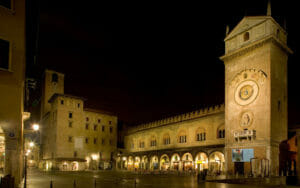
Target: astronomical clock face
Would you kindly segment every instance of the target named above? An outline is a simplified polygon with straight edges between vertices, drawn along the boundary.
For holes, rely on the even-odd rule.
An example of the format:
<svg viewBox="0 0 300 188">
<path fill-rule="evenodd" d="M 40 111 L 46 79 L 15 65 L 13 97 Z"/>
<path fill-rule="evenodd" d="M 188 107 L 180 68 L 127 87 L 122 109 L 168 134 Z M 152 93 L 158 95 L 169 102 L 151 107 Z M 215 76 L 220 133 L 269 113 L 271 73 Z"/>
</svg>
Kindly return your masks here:
<svg viewBox="0 0 300 188">
<path fill-rule="evenodd" d="M 245 80 L 238 85 L 235 90 L 235 101 L 240 105 L 247 105 L 253 102 L 256 98 L 258 94 L 259 90 L 258 86 L 256 82 L 252 80 Z"/>
</svg>

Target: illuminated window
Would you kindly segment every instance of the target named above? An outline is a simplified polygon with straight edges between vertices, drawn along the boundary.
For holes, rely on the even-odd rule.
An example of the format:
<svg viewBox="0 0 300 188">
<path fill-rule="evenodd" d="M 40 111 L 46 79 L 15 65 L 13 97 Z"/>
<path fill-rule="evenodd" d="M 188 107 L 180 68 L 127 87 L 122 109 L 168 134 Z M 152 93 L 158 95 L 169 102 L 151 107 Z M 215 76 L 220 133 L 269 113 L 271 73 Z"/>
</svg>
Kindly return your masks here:
<svg viewBox="0 0 300 188">
<path fill-rule="evenodd" d="M 9 9 L 11 9 L 11 0 L 0 0 L 0 5 L 5 7 Z M 0 49 L 0 51 L 1 51 L 1 50 Z"/>
<path fill-rule="evenodd" d="M 1 40 L 0 38 L 0 68 L 3 69 L 9 69 L 9 42 L 4 40 Z M 0 1 L 1 2 L 3 1 L 0 0 Z M 1 3 L 0 4 L 1 6 Z"/>
</svg>

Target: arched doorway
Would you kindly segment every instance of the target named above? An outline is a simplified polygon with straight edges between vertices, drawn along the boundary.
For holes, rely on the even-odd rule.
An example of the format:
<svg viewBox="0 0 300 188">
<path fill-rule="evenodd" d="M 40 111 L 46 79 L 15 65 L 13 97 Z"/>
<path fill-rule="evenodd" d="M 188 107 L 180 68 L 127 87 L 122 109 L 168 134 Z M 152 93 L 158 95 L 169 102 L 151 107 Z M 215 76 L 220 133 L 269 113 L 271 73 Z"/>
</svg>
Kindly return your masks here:
<svg viewBox="0 0 300 188">
<path fill-rule="evenodd" d="M 171 169 L 175 170 L 179 170 L 180 168 L 180 158 L 179 154 L 175 153 L 177 154 L 173 154 L 171 158 Z"/>
<path fill-rule="evenodd" d="M 134 169 L 140 169 L 140 157 L 137 156 L 136 158 L 135 156 Z"/>
<path fill-rule="evenodd" d="M 165 154 L 161 156 L 160 161 L 160 169 L 163 170 L 169 170 L 170 166 L 170 162 L 169 157 L 167 154 Z"/>
<path fill-rule="evenodd" d="M 211 153 L 209 157 L 209 170 L 211 173 L 218 174 L 222 173 L 224 170 L 225 161 L 224 154 L 218 151 L 214 151 L 216 152 Z"/>
<path fill-rule="evenodd" d="M 128 157 L 127 166 L 128 171 L 129 170 L 133 170 L 134 168 L 134 161 L 132 156 L 130 156 Z"/>
<path fill-rule="evenodd" d="M 4 134 L 5 135 L 1 127 L 0 128 L 0 174 L 4 174 L 5 164 L 5 138 Z"/>
<path fill-rule="evenodd" d="M 200 152 L 196 155 L 195 160 L 195 169 L 198 171 L 203 171 L 204 169 L 208 169 L 208 159 L 207 155 L 203 152 Z"/>
<path fill-rule="evenodd" d="M 151 170 L 155 170 L 159 169 L 158 157 L 156 156 L 152 156 L 150 162 L 150 168 Z"/>
<path fill-rule="evenodd" d="M 182 166 L 184 171 L 191 171 L 193 168 L 193 158 L 191 154 L 189 153 L 185 153 L 182 157 Z"/>
<path fill-rule="evenodd" d="M 123 156 L 121 160 L 121 169 L 127 169 L 127 157 Z"/>
<path fill-rule="evenodd" d="M 145 170 L 149 169 L 149 163 L 148 158 L 146 155 L 142 157 L 141 166 L 141 168 Z"/>
</svg>

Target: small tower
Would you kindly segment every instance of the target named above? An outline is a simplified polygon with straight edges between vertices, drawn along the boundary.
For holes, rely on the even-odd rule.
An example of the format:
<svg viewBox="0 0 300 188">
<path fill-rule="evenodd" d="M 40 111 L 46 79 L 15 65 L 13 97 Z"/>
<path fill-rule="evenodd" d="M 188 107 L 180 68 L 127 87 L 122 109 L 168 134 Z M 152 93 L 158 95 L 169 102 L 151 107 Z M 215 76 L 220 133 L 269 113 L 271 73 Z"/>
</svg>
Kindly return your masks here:
<svg viewBox="0 0 300 188">
<path fill-rule="evenodd" d="M 268 10 L 268 16 L 260 16 L 244 17 L 240 22 L 225 38 L 225 55 L 221 57 L 225 65 L 225 128 L 226 132 L 225 145 L 226 171 L 240 174 L 267 175 L 279 175 L 279 146 L 282 141 L 287 139 L 287 65 L 288 55 L 292 53 L 287 44 L 287 33 L 270 15 L 272 11 Z"/>
<path fill-rule="evenodd" d="M 50 70 L 46 70 L 44 74 L 43 82 L 42 87 L 42 92 L 41 111 L 41 120 L 42 120 L 45 114 L 51 110 L 51 106 L 49 102 L 48 101 L 55 93 L 60 94 L 64 94 L 64 74 Z"/>
</svg>

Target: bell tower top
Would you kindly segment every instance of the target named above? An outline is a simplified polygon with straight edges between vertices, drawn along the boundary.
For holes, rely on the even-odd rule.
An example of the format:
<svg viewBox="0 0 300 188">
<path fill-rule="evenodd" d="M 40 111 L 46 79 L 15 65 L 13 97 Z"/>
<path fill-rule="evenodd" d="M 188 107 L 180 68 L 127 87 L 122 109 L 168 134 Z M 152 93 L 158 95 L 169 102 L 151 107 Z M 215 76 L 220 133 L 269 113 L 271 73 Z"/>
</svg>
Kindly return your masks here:
<svg viewBox="0 0 300 188">
<path fill-rule="evenodd" d="M 244 17 L 234 29 L 228 34 L 224 40 L 225 42 L 225 56 L 229 55 L 243 49 L 261 42 L 272 38 L 273 39 L 290 53 L 293 53 L 287 46 L 287 33 L 284 28 L 281 27 L 270 15 L 270 8 L 268 8 L 268 16 L 248 16 Z"/>
</svg>

